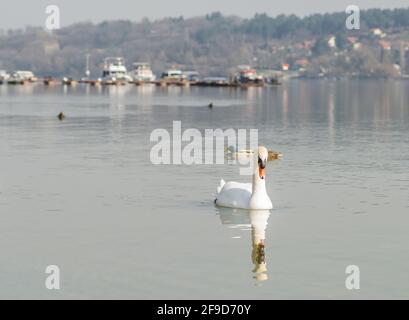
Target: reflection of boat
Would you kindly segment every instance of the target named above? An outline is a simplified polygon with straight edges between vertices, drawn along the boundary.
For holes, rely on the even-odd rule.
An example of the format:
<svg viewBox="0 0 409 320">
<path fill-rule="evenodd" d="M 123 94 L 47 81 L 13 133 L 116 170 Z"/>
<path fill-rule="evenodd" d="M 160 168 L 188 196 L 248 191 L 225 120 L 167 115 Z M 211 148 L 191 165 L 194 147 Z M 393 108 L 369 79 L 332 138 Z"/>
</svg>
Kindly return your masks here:
<svg viewBox="0 0 409 320">
<path fill-rule="evenodd" d="M 127 70 L 124 63 L 124 59 L 120 57 L 109 57 L 105 58 L 102 76 L 102 83 L 107 85 L 118 84 L 124 84 L 129 81 L 132 81 L 132 78 L 128 74 Z"/>
<path fill-rule="evenodd" d="M 252 242 L 252 248 L 251 259 L 254 266 L 252 271 L 255 275 L 254 278 L 259 281 L 264 281 L 268 279 L 267 270 L 267 266 L 265 256 L 265 249 L 266 229 L 268 224 L 268 220 L 271 213 L 270 210 L 236 210 L 225 208 L 218 208 L 221 223 L 231 228 L 235 228 L 244 230 L 248 230 L 249 226 L 251 228 Z"/>
<path fill-rule="evenodd" d="M 137 62 L 133 64 L 132 77 L 134 82 L 137 83 L 148 83 L 156 81 L 156 77 L 152 71 L 149 64 L 147 63 L 141 62 Z"/>
</svg>

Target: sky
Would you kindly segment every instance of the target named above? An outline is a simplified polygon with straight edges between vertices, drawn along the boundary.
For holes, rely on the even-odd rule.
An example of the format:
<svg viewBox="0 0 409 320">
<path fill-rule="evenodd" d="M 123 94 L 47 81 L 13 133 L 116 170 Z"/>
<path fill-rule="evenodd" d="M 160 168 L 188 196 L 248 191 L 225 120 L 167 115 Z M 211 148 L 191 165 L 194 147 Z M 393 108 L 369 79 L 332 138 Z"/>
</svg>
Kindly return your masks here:
<svg viewBox="0 0 409 320">
<path fill-rule="evenodd" d="M 272 0 L 204 0 L 200 1 L 194 0 L 116 0 L 112 1 L 102 0 L 14 0 L 10 1 L 0 0 L 0 29 L 9 29 L 22 28 L 26 26 L 44 26 L 46 18 L 45 8 L 49 5 L 57 5 L 60 10 L 60 22 L 63 27 L 73 23 L 86 21 L 99 22 L 106 20 L 122 19 L 136 21 L 146 17 L 152 20 L 165 17 L 175 17 L 182 16 L 186 17 L 199 16 L 215 11 L 219 11 L 227 15 L 236 15 L 242 17 L 252 17 L 256 13 L 267 13 L 273 16 L 280 14 L 296 14 L 300 16 L 317 13 L 344 11 L 347 6 L 352 4 L 357 5 L 362 9 L 371 8 L 386 8 L 409 7 L 409 0 L 403 0 L 286 0 L 282 1 Z"/>
</svg>

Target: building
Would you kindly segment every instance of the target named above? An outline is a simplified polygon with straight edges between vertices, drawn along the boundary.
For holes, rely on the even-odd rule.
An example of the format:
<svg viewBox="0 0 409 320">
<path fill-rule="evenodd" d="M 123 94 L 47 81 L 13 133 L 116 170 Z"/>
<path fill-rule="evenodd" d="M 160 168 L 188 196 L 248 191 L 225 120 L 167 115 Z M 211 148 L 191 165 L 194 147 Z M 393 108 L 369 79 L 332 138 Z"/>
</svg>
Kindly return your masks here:
<svg viewBox="0 0 409 320">
<path fill-rule="evenodd" d="M 282 66 L 282 71 L 288 71 L 289 69 L 289 64 L 287 63 L 283 63 Z"/>
<path fill-rule="evenodd" d="M 328 41 L 328 46 L 331 48 L 336 48 L 336 38 L 335 36 L 331 36 Z"/>
</svg>

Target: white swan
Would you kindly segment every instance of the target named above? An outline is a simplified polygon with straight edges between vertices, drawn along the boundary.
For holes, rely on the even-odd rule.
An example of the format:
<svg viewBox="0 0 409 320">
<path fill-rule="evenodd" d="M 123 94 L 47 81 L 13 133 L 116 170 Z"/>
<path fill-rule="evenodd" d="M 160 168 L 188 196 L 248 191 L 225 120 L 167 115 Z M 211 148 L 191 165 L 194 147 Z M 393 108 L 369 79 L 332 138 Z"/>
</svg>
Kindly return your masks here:
<svg viewBox="0 0 409 320">
<path fill-rule="evenodd" d="M 243 209 L 264 210 L 268 210 L 273 208 L 272 203 L 266 191 L 265 182 L 265 168 L 268 157 L 268 151 L 265 147 L 261 146 L 258 149 L 258 155 L 256 169 L 253 175 L 252 183 L 247 183 L 231 182 L 225 183 L 223 179 L 220 182 L 217 192 L 215 204 L 222 207 L 227 207 Z"/>
</svg>

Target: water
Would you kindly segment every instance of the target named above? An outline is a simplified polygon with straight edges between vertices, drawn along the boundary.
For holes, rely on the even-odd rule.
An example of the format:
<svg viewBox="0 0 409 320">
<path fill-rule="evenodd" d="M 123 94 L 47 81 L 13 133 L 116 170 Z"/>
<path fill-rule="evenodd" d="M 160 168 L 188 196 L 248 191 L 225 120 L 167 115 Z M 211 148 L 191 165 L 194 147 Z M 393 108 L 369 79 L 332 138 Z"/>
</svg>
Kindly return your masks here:
<svg viewBox="0 0 409 320">
<path fill-rule="evenodd" d="M 263 89 L 235 90 L 211 88 L 175 88 L 163 89 L 152 87 L 73 88 L 33 86 L 17 87 L 0 86 L 0 298 L 29 298 L 50 299 L 73 298 L 177 299 L 222 298 L 235 299 L 330 298 L 353 299 L 376 298 L 409 298 L 409 252 L 407 246 L 409 239 L 409 83 L 388 81 L 294 81 L 279 87 Z M 283 160 L 269 163 L 267 169 L 267 190 L 275 206 L 274 210 L 257 215 L 246 211 L 220 210 L 213 205 L 213 195 L 220 179 L 244 181 L 251 179 L 240 175 L 236 165 L 152 165 L 149 156 L 151 147 L 150 134 L 156 128 L 172 129 L 172 120 L 181 120 L 183 129 L 196 128 L 202 132 L 207 128 L 258 128 L 261 143 L 284 154 Z M 61 290 L 45 289 L 45 267 L 57 264 L 61 273 Z M 360 290 L 350 291 L 345 286 L 347 265 L 357 265 L 360 269 Z M 67 118 L 61 123 L 55 116 L 63 110 Z M 254 246 L 264 239 L 264 260 L 261 247 Z M 211 111 L 207 106 L 212 101 L 215 106 Z M 259 252 L 254 262 L 251 255 Z"/>
</svg>

